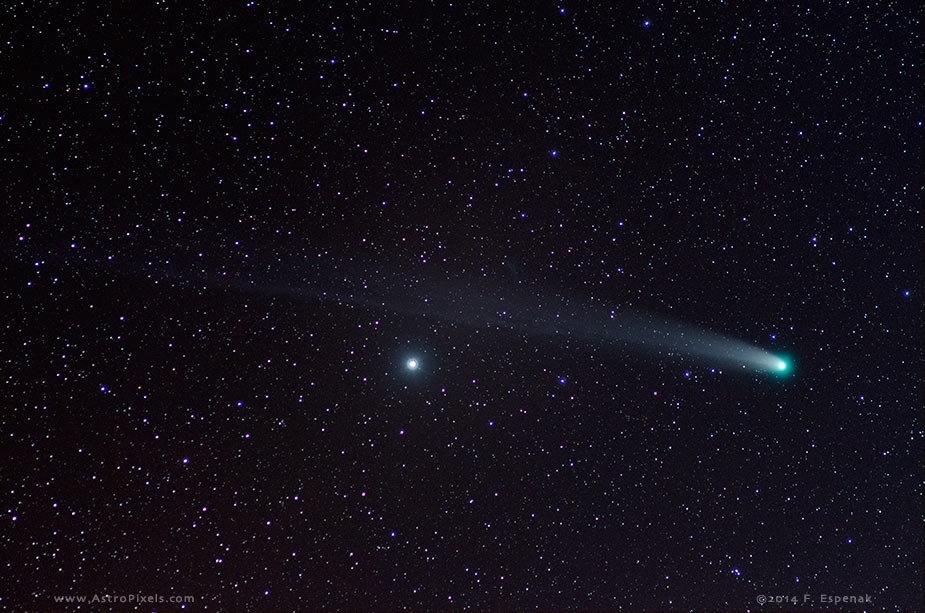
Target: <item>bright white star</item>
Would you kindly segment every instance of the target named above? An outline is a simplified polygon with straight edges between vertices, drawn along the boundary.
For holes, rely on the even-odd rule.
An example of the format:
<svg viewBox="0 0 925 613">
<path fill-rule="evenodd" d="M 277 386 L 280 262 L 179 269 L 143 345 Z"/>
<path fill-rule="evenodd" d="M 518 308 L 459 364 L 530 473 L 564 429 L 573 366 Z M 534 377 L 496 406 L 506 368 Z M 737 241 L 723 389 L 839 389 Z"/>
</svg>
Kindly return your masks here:
<svg viewBox="0 0 925 613">
<path fill-rule="evenodd" d="M 416 369 L 418 366 L 418 361 L 415 359 L 409 359 L 407 363 L 407 367 L 412 370 Z"/>
</svg>

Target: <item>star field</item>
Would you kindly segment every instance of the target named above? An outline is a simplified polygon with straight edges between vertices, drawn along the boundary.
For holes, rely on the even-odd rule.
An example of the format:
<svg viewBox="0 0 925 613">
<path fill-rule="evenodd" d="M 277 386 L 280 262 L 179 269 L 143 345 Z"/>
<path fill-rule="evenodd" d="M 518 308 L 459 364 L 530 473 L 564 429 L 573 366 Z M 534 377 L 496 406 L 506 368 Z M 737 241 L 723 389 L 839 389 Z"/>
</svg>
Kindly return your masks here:
<svg viewBox="0 0 925 613">
<path fill-rule="evenodd" d="M 3 277 L 0 550 L 3 554 L 0 609 L 366 610 L 370 609 L 845 610 L 822 595 L 870 596 L 866 609 L 922 609 L 922 14 L 913 3 L 424 3 L 185 3 L 165 0 L 114 7 L 53 2 L 4 6 L 0 100 Z M 767 354 L 768 372 L 754 372 L 684 348 L 693 329 L 697 339 L 729 338 Z M 133 595 L 193 599 L 149 602 L 89 599 Z"/>
</svg>

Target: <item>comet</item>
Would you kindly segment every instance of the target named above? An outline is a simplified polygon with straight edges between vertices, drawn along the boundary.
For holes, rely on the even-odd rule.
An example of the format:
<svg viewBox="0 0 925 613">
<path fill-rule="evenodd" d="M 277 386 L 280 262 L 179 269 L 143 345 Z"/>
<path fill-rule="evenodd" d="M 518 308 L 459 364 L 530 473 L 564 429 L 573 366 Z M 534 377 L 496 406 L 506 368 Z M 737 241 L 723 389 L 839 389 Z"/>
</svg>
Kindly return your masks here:
<svg viewBox="0 0 925 613">
<path fill-rule="evenodd" d="M 755 344 L 693 324 L 614 305 L 609 307 L 604 300 L 587 297 L 568 297 L 521 282 L 505 286 L 488 286 L 481 280 L 444 278 L 408 285 L 401 275 L 365 272 L 346 277 L 337 285 L 315 281 L 295 284 L 265 283 L 252 276 L 236 279 L 209 277 L 200 272 L 192 276 L 206 285 L 230 287 L 239 291 L 278 296 L 305 301 L 318 300 L 345 308 L 352 307 L 434 319 L 478 329 L 509 330 L 531 337 L 556 337 L 583 341 L 602 346 L 625 347 L 627 351 L 657 356 L 678 356 L 710 367 L 721 366 L 780 376 L 789 374 L 793 369 L 789 360 Z M 412 371 L 420 369 L 420 360 L 410 357 L 405 362 L 405 367 Z"/>
</svg>

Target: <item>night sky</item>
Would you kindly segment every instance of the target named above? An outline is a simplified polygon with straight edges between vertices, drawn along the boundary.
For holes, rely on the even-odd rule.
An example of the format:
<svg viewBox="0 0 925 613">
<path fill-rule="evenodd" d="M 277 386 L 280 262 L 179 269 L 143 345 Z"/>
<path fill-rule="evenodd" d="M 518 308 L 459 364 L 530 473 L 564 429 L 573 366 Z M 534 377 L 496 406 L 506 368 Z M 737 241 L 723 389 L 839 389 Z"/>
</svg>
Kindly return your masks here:
<svg viewBox="0 0 925 613">
<path fill-rule="evenodd" d="M 193 609 L 313 609 L 841 609 L 822 596 L 870 596 L 868 609 L 922 608 L 922 11 L 919 2 L 477 3 L 207 3 L 145 0 L 108 7 L 85 3 L 9 3 L 0 10 L 0 185 L 2 213 L 0 608 L 62 609 L 58 597 L 194 596 Z M 729 353 L 726 342 L 789 365 L 772 373 Z M 67 608 L 135 608 L 137 603 L 71 604 Z"/>
</svg>

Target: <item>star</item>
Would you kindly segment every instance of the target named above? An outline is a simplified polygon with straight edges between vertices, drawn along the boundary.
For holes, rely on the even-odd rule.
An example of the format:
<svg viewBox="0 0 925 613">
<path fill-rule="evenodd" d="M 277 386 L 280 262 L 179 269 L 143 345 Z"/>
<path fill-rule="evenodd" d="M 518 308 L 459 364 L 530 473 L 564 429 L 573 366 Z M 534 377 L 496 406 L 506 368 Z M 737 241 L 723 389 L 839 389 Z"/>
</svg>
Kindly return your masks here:
<svg viewBox="0 0 925 613">
<path fill-rule="evenodd" d="M 408 369 L 413 370 L 417 369 L 417 368 L 419 364 L 417 360 L 412 358 L 408 360 L 407 365 Z"/>
</svg>

